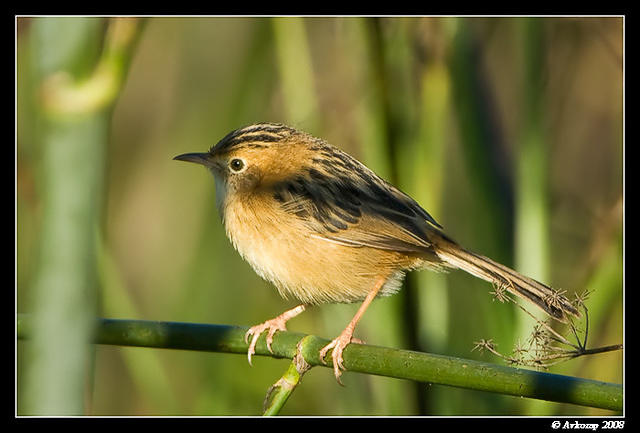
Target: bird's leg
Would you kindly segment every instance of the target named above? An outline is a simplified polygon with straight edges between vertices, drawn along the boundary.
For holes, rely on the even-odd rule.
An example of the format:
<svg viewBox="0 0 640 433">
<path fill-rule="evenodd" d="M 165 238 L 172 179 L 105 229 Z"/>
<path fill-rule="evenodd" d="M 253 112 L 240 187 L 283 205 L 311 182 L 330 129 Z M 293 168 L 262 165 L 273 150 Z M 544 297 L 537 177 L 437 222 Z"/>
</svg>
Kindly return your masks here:
<svg viewBox="0 0 640 433">
<path fill-rule="evenodd" d="M 340 370 L 345 370 L 342 354 L 345 348 L 352 342 L 360 341 L 353 337 L 355 327 L 367 308 L 382 288 L 387 278 L 380 277 L 376 282 L 375 286 L 367 295 L 365 299 L 353 318 L 341 334 L 330 343 L 320 350 L 319 356 L 323 363 L 325 363 L 324 358 L 328 351 L 333 348 L 332 357 L 334 373 L 338 383 L 342 385 L 340 378 L 342 371 Z"/>
<path fill-rule="evenodd" d="M 292 309 L 286 311 L 280 315 L 274 318 L 252 327 L 245 333 L 245 342 L 248 342 L 249 336 L 252 336 L 247 355 L 249 364 L 252 365 L 252 356 L 255 352 L 255 348 L 258 338 L 264 331 L 268 331 L 266 339 L 266 343 L 268 350 L 272 353 L 271 345 L 275 331 L 286 331 L 286 322 L 290 319 L 300 314 L 305 311 L 306 307 L 303 303 Z"/>
</svg>

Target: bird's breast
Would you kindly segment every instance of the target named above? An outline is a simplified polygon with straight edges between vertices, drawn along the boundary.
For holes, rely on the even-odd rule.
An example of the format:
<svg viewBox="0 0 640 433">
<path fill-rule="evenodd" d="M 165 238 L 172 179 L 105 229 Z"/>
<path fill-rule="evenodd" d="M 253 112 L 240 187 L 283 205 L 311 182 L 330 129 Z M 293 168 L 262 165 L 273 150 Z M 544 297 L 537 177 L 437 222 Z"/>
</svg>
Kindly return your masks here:
<svg viewBox="0 0 640 433">
<path fill-rule="evenodd" d="M 306 226 L 303 219 L 287 213 L 276 205 L 272 206 L 250 200 L 226 200 L 222 209 L 225 228 L 227 235 L 236 249 L 261 277 L 275 285 L 284 298 L 293 297 L 304 303 L 312 304 L 328 302 L 354 302 L 363 300 L 380 276 L 387 277 L 387 282 L 382 291 L 383 295 L 393 293 L 399 289 L 404 273 L 397 253 L 365 247 L 352 247 L 329 241 L 314 233 Z"/>
</svg>

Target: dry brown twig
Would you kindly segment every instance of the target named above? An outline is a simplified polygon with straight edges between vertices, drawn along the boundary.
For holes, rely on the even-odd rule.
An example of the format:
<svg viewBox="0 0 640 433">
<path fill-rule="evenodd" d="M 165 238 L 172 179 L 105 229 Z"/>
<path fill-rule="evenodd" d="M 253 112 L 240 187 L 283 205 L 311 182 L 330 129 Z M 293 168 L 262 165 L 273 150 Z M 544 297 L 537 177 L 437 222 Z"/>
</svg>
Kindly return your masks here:
<svg viewBox="0 0 640 433">
<path fill-rule="evenodd" d="M 551 366 L 564 361 L 582 356 L 618 350 L 623 348 L 622 344 L 613 345 L 587 349 L 587 345 L 589 329 L 589 321 L 588 310 L 585 303 L 591 293 L 587 290 L 581 294 L 576 294 L 572 305 L 578 309 L 582 309 L 584 313 L 584 329 L 579 329 L 573 319 L 569 319 L 568 330 L 576 341 L 573 342 L 552 327 L 548 321 L 539 319 L 511 297 L 506 287 L 494 285 L 494 291 L 490 292 L 500 302 L 513 302 L 523 311 L 536 321 L 532 331 L 525 344 L 519 340 L 509 356 L 500 353 L 492 339 L 487 340 L 483 339 L 474 343 L 473 351 L 477 349 L 481 351 L 486 350 L 503 359 L 511 365 L 524 366 L 547 369 Z M 556 291 L 545 300 L 549 305 L 561 308 L 563 303 L 559 302 L 564 296 L 565 291 Z"/>
</svg>

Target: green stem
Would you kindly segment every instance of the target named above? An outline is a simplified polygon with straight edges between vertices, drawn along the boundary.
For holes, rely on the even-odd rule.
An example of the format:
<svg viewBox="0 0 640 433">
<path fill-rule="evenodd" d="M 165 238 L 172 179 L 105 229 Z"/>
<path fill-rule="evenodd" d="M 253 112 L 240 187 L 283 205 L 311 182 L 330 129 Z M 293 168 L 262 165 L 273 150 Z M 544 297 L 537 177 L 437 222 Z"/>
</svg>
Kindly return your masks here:
<svg viewBox="0 0 640 433">
<path fill-rule="evenodd" d="M 301 339 L 297 346 L 297 352 L 292 361 L 283 375 L 275 384 L 270 387 L 265 398 L 263 413 L 264 416 L 272 416 L 278 414 L 286 402 L 293 391 L 299 384 L 302 377 L 312 366 L 305 361 L 304 354 L 308 342 L 312 336 L 308 336 Z"/>
<path fill-rule="evenodd" d="M 305 124 L 307 129 L 313 131 L 318 125 L 318 103 L 314 87 L 313 67 L 307 39 L 305 19 L 297 17 L 280 17 L 271 19 L 274 38 L 274 44 L 287 121 L 294 124 Z"/>
<path fill-rule="evenodd" d="M 367 345 L 351 344 L 344 351 L 345 368 L 351 371 L 444 385 L 516 396 L 622 411 L 622 385 L 510 367 L 453 357 Z M 94 343 L 101 344 L 225 352 L 245 355 L 248 345 L 244 341 L 244 334 L 248 328 L 235 326 L 132 320 L 98 319 Z M 291 332 L 277 332 L 272 345 L 273 353 L 268 352 L 263 336 L 259 339 L 255 354 L 279 358 L 293 358 L 298 351 L 296 346 L 305 335 Z M 330 362 L 324 365 L 318 356 L 319 350 L 330 341 L 314 336 L 306 336 L 302 353 L 306 362 L 311 366 L 330 366 Z M 29 338 L 32 318 L 20 313 L 17 326 L 19 340 Z"/>
<path fill-rule="evenodd" d="M 40 180 L 38 191 L 42 209 L 37 262 L 32 282 L 30 309 L 34 312 L 33 341 L 26 356 L 24 393 L 20 408 L 21 413 L 40 415 L 78 415 L 85 411 L 87 388 L 86 378 L 91 376 L 93 348 L 89 345 L 93 320 L 97 310 L 95 247 L 94 233 L 101 221 L 105 157 L 109 134 L 110 113 L 125 77 L 135 38 L 139 30 L 136 20 L 108 19 L 103 41 L 104 20 L 96 18 L 39 17 L 32 20 L 29 53 L 33 60 L 35 73 L 32 84 L 37 108 L 37 115 L 32 126 L 37 135 Z"/>
</svg>

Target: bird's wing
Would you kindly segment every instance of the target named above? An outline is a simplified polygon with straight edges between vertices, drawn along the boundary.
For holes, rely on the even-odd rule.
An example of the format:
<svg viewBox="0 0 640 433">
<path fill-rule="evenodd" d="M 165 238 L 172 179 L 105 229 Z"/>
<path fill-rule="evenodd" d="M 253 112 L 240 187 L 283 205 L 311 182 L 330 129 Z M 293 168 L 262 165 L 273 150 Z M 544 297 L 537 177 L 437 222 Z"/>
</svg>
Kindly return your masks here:
<svg viewBox="0 0 640 433">
<path fill-rule="evenodd" d="M 355 247 L 365 246 L 395 251 L 420 253 L 431 249 L 430 237 L 434 230 L 439 232 L 440 225 L 410 197 L 380 178 L 359 162 L 345 154 L 340 156 L 349 158 L 352 167 L 336 169 L 335 164 L 323 166 L 317 164 L 297 176 L 278 183 L 272 186 L 273 197 L 280 203 L 284 210 L 303 219 L 315 236 L 331 241 Z"/>
</svg>

